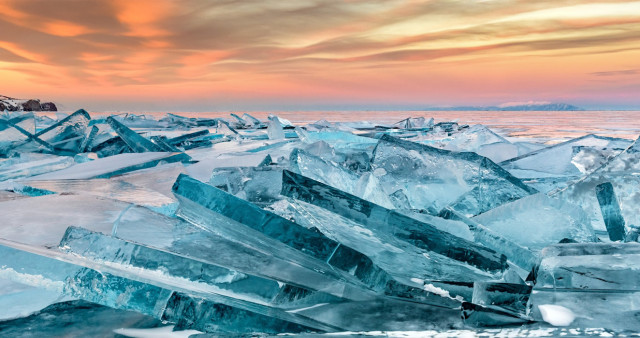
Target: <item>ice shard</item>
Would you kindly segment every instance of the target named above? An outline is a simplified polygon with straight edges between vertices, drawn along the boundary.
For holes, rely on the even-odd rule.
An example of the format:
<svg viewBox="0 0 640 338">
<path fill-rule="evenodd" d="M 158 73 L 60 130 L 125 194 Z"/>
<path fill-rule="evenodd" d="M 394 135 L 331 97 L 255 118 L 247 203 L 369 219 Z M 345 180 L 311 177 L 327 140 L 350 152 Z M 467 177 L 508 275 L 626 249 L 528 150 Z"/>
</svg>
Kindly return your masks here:
<svg viewBox="0 0 640 338">
<path fill-rule="evenodd" d="M 176 194 L 199 204 L 223 216 L 235 221 L 300 251 L 326 262 L 334 268 L 348 272 L 356 277 L 370 287 L 375 287 L 386 282 L 388 278 L 387 274 L 372 263 L 368 257 L 346 246 L 340 244 L 326 237 L 322 233 L 305 228 L 277 215 L 263 209 L 214 187 L 198 181 L 185 175 L 180 175 L 176 181 L 173 189 Z"/>
<path fill-rule="evenodd" d="M 69 296 L 116 308 L 135 310 L 142 313 L 157 316 L 159 311 L 169 299 L 171 292 L 146 284 L 125 279 L 69 262 L 72 258 L 47 250 L 37 250 L 24 245 L 13 244 L 2 241 L 0 247 L 3 273 L 13 280 L 47 289 L 54 290 Z"/>
<path fill-rule="evenodd" d="M 621 241 L 625 239 L 625 225 L 624 218 L 622 217 L 620 208 L 614 192 L 613 186 L 609 181 L 596 186 L 596 194 L 600 207 L 603 218 L 610 240 L 615 241 Z"/>
<path fill-rule="evenodd" d="M 517 177 L 526 178 L 563 177 L 563 176 L 574 177 L 580 176 L 590 172 L 602 165 L 608 157 L 617 155 L 629 146 L 631 141 L 624 139 L 605 137 L 590 134 L 540 149 L 502 162 L 499 164 Z M 584 157 L 582 161 L 577 161 L 576 155 L 587 148 L 606 152 L 598 156 L 588 161 Z"/>
<path fill-rule="evenodd" d="M 120 239 L 81 228 L 69 227 L 60 243 L 61 250 L 91 259 L 100 261 L 104 261 L 134 268 L 161 271 L 162 275 L 180 278 L 193 283 L 192 287 L 199 289 L 207 288 L 217 294 L 260 304 L 286 309 L 295 309 L 323 302 L 339 302 L 343 299 L 324 293 L 313 291 L 261 277 L 239 272 L 225 267 L 212 264 L 167 251 Z"/>
<path fill-rule="evenodd" d="M 99 129 L 96 125 L 92 126 L 90 131 L 87 135 L 83 140 L 79 148 L 79 152 L 85 152 L 89 150 L 91 146 L 91 145 L 98 134 L 99 133 Z"/>
<path fill-rule="evenodd" d="M 508 202 L 516 200 L 536 192 L 536 190 L 528 186 L 488 159 L 473 153 L 465 152 L 459 153 L 435 148 L 383 135 L 375 148 L 372 161 L 373 169 L 381 171 L 380 180 L 389 194 L 401 189 L 408 198 L 413 208 L 427 210 L 431 209 L 439 211 L 448 205 L 468 216 L 476 215 Z M 444 161 L 447 165 L 443 166 Z"/>
<path fill-rule="evenodd" d="M 532 287 L 525 284 L 519 284 L 495 282 L 487 282 L 482 281 L 474 283 L 472 302 L 475 304 L 487 307 L 501 309 L 501 310 L 511 312 L 516 315 L 526 316 L 527 304 L 531 293 Z"/>
<path fill-rule="evenodd" d="M 154 277 L 153 274 L 139 271 L 137 275 L 116 265 L 107 265 L 100 262 L 51 250 L 39 249 L 27 246 L 9 243 L 2 241 L 0 246 L 2 270 L 13 279 L 27 283 L 43 285 L 50 289 L 55 289 L 66 295 L 118 309 L 133 310 L 156 318 L 178 323 L 182 320 L 189 319 L 192 314 L 189 308 L 180 304 L 204 300 L 209 302 L 209 306 L 218 316 L 201 321 L 198 328 L 205 330 L 223 329 L 233 332 L 251 332 L 264 330 L 268 332 L 277 333 L 297 327 L 293 323 L 278 318 L 277 313 L 272 313 L 274 317 L 262 315 L 254 310 L 260 311 L 261 305 L 251 305 L 239 300 L 216 295 L 204 290 L 192 290 L 190 295 L 179 293 L 187 290 L 171 279 Z M 331 327 L 280 310 L 281 315 L 296 321 L 315 324 L 315 329 L 327 329 Z M 234 318 L 243 318 L 246 322 L 246 326 L 238 326 Z M 313 327 L 299 326 L 295 332 L 313 330 Z M 220 314 L 227 314 L 221 318 Z"/>
<path fill-rule="evenodd" d="M 57 149 L 66 150 L 77 153 L 81 151 L 80 146 L 81 146 L 86 135 L 86 131 L 88 127 L 91 118 L 85 110 L 81 109 L 47 128 L 35 134 L 35 136 L 52 145 Z"/>
<path fill-rule="evenodd" d="M 280 122 L 277 117 L 273 116 L 269 116 L 268 126 L 267 131 L 269 139 L 277 140 L 279 139 L 283 139 L 286 137 L 285 136 L 282 124 Z"/>
<path fill-rule="evenodd" d="M 391 210 L 387 209 L 316 181 L 289 171 L 283 171 L 283 195 L 319 206 L 374 229 L 390 233 L 399 238 L 419 247 L 426 249 L 456 260 L 464 262 L 486 271 L 503 271 L 506 267 L 506 257 L 498 254 L 492 250 L 480 246 L 476 244 L 441 231 L 432 226 Z"/>
<path fill-rule="evenodd" d="M 151 136 L 150 138 L 151 142 L 160 147 L 162 151 L 169 152 L 181 152 L 181 150 L 172 145 L 167 142 L 167 138 L 164 136 L 159 136 L 155 135 L 157 136 Z"/>
<path fill-rule="evenodd" d="M 179 146 L 183 143 L 192 139 L 204 136 L 209 135 L 209 131 L 208 129 L 204 129 L 202 130 L 196 131 L 185 134 L 172 138 L 168 139 L 167 142 L 168 143 L 175 146 Z"/>
<path fill-rule="evenodd" d="M 266 166 L 258 166 L 254 167 L 236 167 L 218 168 L 214 169 L 208 183 L 235 196 L 257 204 L 265 204 L 272 203 L 280 199 L 280 193 L 282 185 L 282 168 Z"/>
<path fill-rule="evenodd" d="M 555 245 L 544 250 L 541 262 L 535 273 L 535 284 L 529 303 L 531 313 L 534 319 L 549 321 L 548 311 L 558 309 L 571 314 L 571 321 L 565 325 L 582 327 L 589 326 L 604 327 L 617 330 L 639 330 L 640 325 L 636 319 L 640 314 L 638 303 L 640 295 L 637 264 L 640 246 L 636 243 L 569 243 Z"/>
<path fill-rule="evenodd" d="M 334 187 L 338 187 L 344 191 L 388 208 L 393 208 L 393 204 L 390 199 L 379 186 L 377 179 L 374 175 L 367 173 L 359 176 L 353 172 L 334 164 L 319 157 L 314 156 L 301 149 L 297 148 L 291 152 L 289 160 L 289 166 L 292 171 L 314 179 Z"/>
<path fill-rule="evenodd" d="M 486 280 L 499 277 L 473 267 L 469 265 L 421 248 L 399 239 L 389 233 L 368 228 L 361 224 L 317 206 L 297 200 L 284 200 L 274 204 L 270 207 L 275 212 L 309 229 L 317 229 L 328 237 L 353 248 L 370 257 L 372 261 L 391 275 L 397 281 L 405 285 L 410 285 L 423 288 L 431 284 L 450 292 L 450 297 L 456 297 L 452 294 L 458 290 L 450 285 L 438 285 L 437 281 L 457 281 L 472 282 L 476 280 Z M 389 283 L 385 294 L 402 298 L 412 298 L 415 290 L 408 289 L 398 283 Z M 420 297 L 424 296 L 424 292 L 414 295 Z M 471 290 L 467 299 L 471 300 Z"/>
<path fill-rule="evenodd" d="M 93 161 L 77 164 L 68 168 L 33 177 L 33 179 L 40 180 L 63 179 L 79 179 L 102 178 L 107 178 L 133 171 L 153 167 L 161 163 L 184 162 L 189 161 L 190 157 L 184 153 L 154 152 L 149 152 L 142 154 L 121 154 L 99 159 Z"/>
<path fill-rule="evenodd" d="M 258 119 L 247 113 L 244 113 L 242 117 L 245 121 L 249 121 L 253 127 L 258 129 L 263 128 L 265 127 L 263 123 Z"/>
<path fill-rule="evenodd" d="M 537 264 L 538 260 L 537 255 L 527 248 L 482 225 L 473 219 L 468 218 L 461 214 L 449 208 L 445 208 L 440 215 L 447 219 L 457 220 L 466 224 L 472 233 L 474 242 L 478 243 L 497 252 L 506 256 L 510 262 L 515 264 L 526 272 L 530 271 Z"/>
<path fill-rule="evenodd" d="M 545 247 L 559 242 L 565 238 L 580 242 L 593 242 L 596 238 L 595 233 L 589 222 L 588 217 L 582 209 L 563 200 L 538 193 L 501 206 L 472 218 L 472 219 L 504 237 L 533 251 L 540 251 Z"/>
<path fill-rule="evenodd" d="M 131 332 L 151 330 L 159 330 L 155 328 L 163 324 L 160 320 L 133 311 L 119 310 L 80 300 L 68 300 L 49 305 L 37 312 L 24 317 L 0 322 L 0 332 L 6 337 L 41 337 L 45 336 L 54 337 L 64 337 L 97 336 L 104 337 L 113 336 L 114 331 L 122 330 L 126 332 Z M 191 331 L 195 333 L 200 331 Z"/>
<path fill-rule="evenodd" d="M 106 121 L 127 145 L 135 152 L 159 152 L 166 151 L 160 146 L 155 144 L 149 140 L 138 134 L 121 123 L 112 117 L 108 117 Z"/>
<path fill-rule="evenodd" d="M 120 180 L 98 179 L 86 180 L 75 179 L 71 180 L 36 180 L 24 182 L 25 186 L 43 190 L 53 193 L 71 193 L 81 195 L 90 195 L 109 198 L 142 206 L 146 207 L 156 212 L 170 216 L 174 214 L 177 207 L 177 201 L 174 199 L 155 191 Z"/>
<path fill-rule="evenodd" d="M 70 167 L 77 163 L 71 157 L 46 154 L 28 153 L 21 153 L 20 155 L 11 158 L 3 162 L 0 166 L 0 181 L 30 177 L 57 171 Z"/>
</svg>

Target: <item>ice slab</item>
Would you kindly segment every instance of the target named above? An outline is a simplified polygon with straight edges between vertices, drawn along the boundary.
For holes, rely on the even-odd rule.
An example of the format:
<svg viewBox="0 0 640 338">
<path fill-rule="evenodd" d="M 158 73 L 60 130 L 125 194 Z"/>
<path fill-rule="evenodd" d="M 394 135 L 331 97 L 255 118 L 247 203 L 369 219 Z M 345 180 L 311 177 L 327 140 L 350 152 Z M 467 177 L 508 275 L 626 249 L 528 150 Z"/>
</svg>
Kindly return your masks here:
<svg viewBox="0 0 640 338">
<path fill-rule="evenodd" d="M 118 265 L 111 265 L 52 250 L 42 249 L 2 241 L 0 247 L 2 254 L 2 270 L 13 279 L 26 283 L 45 285 L 50 289 L 61 290 L 66 295 L 118 309 L 133 310 L 160 319 L 179 324 L 194 315 L 189 307 L 195 302 L 208 301 L 209 312 L 202 311 L 197 315 L 206 315 L 196 324 L 196 328 L 208 331 L 221 329 L 233 332 L 245 332 L 264 331 L 274 333 L 290 330 L 295 332 L 306 331 L 311 328 L 276 318 L 285 316 L 294 320 L 313 323 L 299 316 L 280 311 L 281 315 L 272 317 L 259 314 L 261 306 L 248 304 L 239 300 L 215 295 L 205 290 L 192 290 L 169 278 L 159 278 L 151 272 L 137 271 L 133 272 Z M 245 321 L 244 327 L 237 325 L 239 319 Z M 190 290 L 190 295 L 180 293 Z M 320 324 L 316 325 L 321 328 L 328 328 Z"/>
<path fill-rule="evenodd" d="M 636 201 L 640 198 L 640 191 L 636 188 L 640 182 L 640 163 L 640 144 L 637 139 L 631 146 L 582 179 L 555 193 L 554 196 L 564 199 L 583 208 L 588 214 L 589 220 L 594 229 L 605 231 L 606 227 L 595 191 L 596 186 L 607 182 L 611 184 L 620 207 L 621 215 L 625 222 L 625 232 L 631 231 L 632 227 L 640 225 L 640 210 Z"/>
<path fill-rule="evenodd" d="M 487 280 L 496 276 L 431 251 L 423 249 L 397 238 L 390 233 L 367 227 L 350 219 L 317 206 L 297 200 L 289 199 L 272 204 L 271 209 L 283 216 L 309 229 L 317 229 L 327 236 L 341 243 L 348 245 L 370 257 L 376 264 L 393 276 L 395 280 L 406 285 L 423 287 L 426 282 L 449 280 L 462 281 Z M 399 295 L 403 292 L 411 292 L 403 289 L 393 290 L 395 285 L 388 285 L 389 289 L 384 291 L 388 296 Z M 445 290 L 450 291 L 449 286 L 440 286 Z M 402 298 L 409 297 L 405 294 Z"/>
<path fill-rule="evenodd" d="M 639 323 L 631 318 L 639 316 L 638 298 L 639 294 L 638 287 L 637 264 L 640 245 L 634 243 L 569 243 L 555 245 L 543 250 L 542 260 L 535 274 L 536 283 L 529 304 L 533 318 L 548 321 L 547 306 L 561 307 L 573 316 L 572 320 L 564 325 L 583 327 L 589 325 L 618 330 L 638 330 Z"/>
<path fill-rule="evenodd" d="M 113 336 L 115 330 L 125 328 L 133 331 L 137 329 L 141 330 L 154 328 L 162 324 L 160 320 L 132 311 L 118 310 L 96 304 L 78 300 L 79 301 L 69 301 L 53 304 L 27 317 L 0 322 L 0 330 L 6 337 L 42 337 L 47 336 L 52 337 L 78 337 L 97 336 L 106 337 Z"/>
<path fill-rule="evenodd" d="M 328 238 L 320 232 L 308 229 L 270 212 L 262 209 L 257 206 L 214 187 L 198 181 L 185 175 L 181 175 L 177 179 L 173 189 L 176 194 L 192 201 L 214 212 L 241 224 L 313 257 L 326 262 L 332 267 L 350 274 L 372 288 L 385 283 L 389 278 L 385 271 L 376 266 L 368 257 L 349 247 Z M 224 222 L 219 222 L 219 229 L 224 226 Z"/>
<path fill-rule="evenodd" d="M 625 239 L 625 224 L 624 219 L 621 214 L 621 211 L 612 185 L 609 181 L 596 186 L 596 194 L 600 207 L 603 218 L 610 240 L 615 241 L 620 241 Z"/>
<path fill-rule="evenodd" d="M 183 199 L 177 214 L 188 222 L 167 218 L 151 219 L 142 215 L 125 213 L 120 217 L 117 229 L 113 231 L 117 237 L 169 251 L 216 265 L 221 265 L 248 274 L 253 274 L 270 279 L 328 293 L 339 297 L 356 300 L 369 299 L 376 295 L 351 275 L 340 273 L 324 262 L 315 259 L 303 253 L 250 229 L 244 228 L 237 223 L 226 222 L 228 227 L 236 227 L 239 231 L 230 233 L 234 228 L 227 229 L 225 235 L 212 231 L 219 229 L 221 220 L 211 211 L 191 201 Z"/>
<path fill-rule="evenodd" d="M 30 187 L 54 193 L 58 193 L 84 195 L 90 195 L 108 198 L 146 207 L 156 212 L 170 216 L 174 214 L 177 207 L 177 200 L 174 199 L 155 191 L 120 180 L 108 179 L 103 179 L 83 180 L 76 179 L 72 180 L 34 180 L 25 182 L 24 185 Z"/>
<path fill-rule="evenodd" d="M 83 141 L 86 136 L 86 132 L 91 118 L 85 110 L 81 109 L 45 129 L 33 135 L 52 145 L 57 149 L 62 149 L 77 153 L 81 151 L 80 146 L 82 145 Z"/>
<path fill-rule="evenodd" d="M 149 140 L 141 136 L 118 121 L 112 117 L 108 117 L 106 121 L 127 145 L 135 152 L 158 152 L 165 151 L 161 147 L 155 144 Z"/>
<path fill-rule="evenodd" d="M 97 261 L 102 261 L 133 268 L 156 271 L 165 276 L 183 279 L 185 289 L 190 282 L 192 287 L 199 290 L 206 289 L 217 294 L 258 304 L 285 309 L 292 309 L 304 307 L 323 302 L 339 302 L 343 299 L 325 293 L 313 291 L 269 279 L 239 272 L 225 267 L 204 262 L 167 251 L 154 248 L 137 243 L 116 238 L 81 228 L 69 227 L 60 243 L 61 250 L 85 257 Z"/>
<path fill-rule="evenodd" d="M 390 199 L 380 187 L 377 177 L 370 173 L 365 173 L 359 176 L 355 173 L 331 162 L 310 154 L 301 149 L 297 148 L 290 153 L 289 166 L 290 170 L 339 189 L 385 207 L 390 208 L 394 207 Z"/>
<path fill-rule="evenodd" d="M 183 153 L 153 152 L 139 154 L 121 154 L 95 160 L 90 162 L 80 163 L 65 169 L 52 172 L 45 174 L 34 176 L 30 179 L 39 180 L 81 179 L 100 178 L 108 178 L 137 170 L 153 167 L 161 163 L 184 162 L 191 160 L 189 156 Z"/>
<path fill-rule="evenodd" d="M 531 250 L 538 251 L 549 245 L 555 244 L 566 238 L 581 242 L 590 242 L 595 241 L 595 233 L 589 223 L 587 216 L 582 209 L 563 200 L 538 193 L 501 206 L 477 216 L 472 219 L 504 237 Z"/>
<path fill-rule="evenodd" d="M 280 122 L 276 116 L 270 115 L 268 119 L 268 129 L 267 127 L 268 138 L 273 140 L 284 139 L 285 137 L 283 126 Z"/>
<path fill-rule="evenodd" d="M 26 153 L 21 153 L 20 155 L 8 159 L 0 163 L 0 181 L 30 177 L 69 168 L 77 163 L 71 157 L 46 154 Z"/>
<path fill-rule="evenodd" d="M 283 171 L 283 195 L 316 205 L 355 221 L 367 227 L 392 234 L 400 239 L 422 248 L 471 265 L 486 271 L 503 271 L 506 267 L 506 257 L 495 253 L 494 251 L 441 231 L 430 225 L 364 200 L 324 184 L 289 171 Z"/>
<path fill-rule="evenodd" d="M 527 248 L 505 237 L 499 233 L 484 226 L 473 219 L 468 218 L 461 214 L 449 208 L 444 208 L 441 216 L 447 219 L 457 220 L 466 224 L 469 228 L 473 235 L 473 240 L 478 243 L 497 252 L 506 256 L 509 261 L 528 272 L 538 263 L 538 259 L 537 255 Z"/>
<path fill-rule="evenodd" d="M 537 178 L 551 176 L 581 176 L 596 169 L 606 161 L 608 157 L 617 155 L 629 146 L 631 142 L 625 139 L 611 138 L 589 134 L 578 138 L 544 148 L 501 162 L 500 165 L 516 176 L 523 178 Z M 588 152 L 592 157 L 587 158 Z"/>
<path fill-rule="evenodd" d="M 236 167 L 218 168 L 214 169 L 208 183 L 235 196 L 260 205 L 272 203 L 280 199 L 280 193 L 282 185 L 282 168 L 273 166 L 264 166 L 260 167 Z"/>
<path fill-rule="evenodd" d="M 434 210 L 438 212 L 447 205 L 468 216 L 476 215 L 508 202 L 516 200 L 536 192 L 533 188 L 529 187 L 487 158 L 468 152 L 459 153 L 435 148 L 383 135 L 375 148 L 372 163 L 373 168 L 381 172 L 379 178 L 385 189 L 389 194 L 401 189 L 408 198 L 413 209 Z"/>
</svg>

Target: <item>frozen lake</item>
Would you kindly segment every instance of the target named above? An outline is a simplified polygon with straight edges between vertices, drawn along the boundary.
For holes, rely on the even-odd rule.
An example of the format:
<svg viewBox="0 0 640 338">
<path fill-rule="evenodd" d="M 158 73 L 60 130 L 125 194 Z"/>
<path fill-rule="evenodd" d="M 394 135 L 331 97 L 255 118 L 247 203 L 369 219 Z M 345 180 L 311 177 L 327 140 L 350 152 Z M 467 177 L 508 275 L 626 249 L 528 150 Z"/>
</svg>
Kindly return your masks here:
<svg viewBox="0 0 640 338">
<path fill-rule="evenodd" d="M 408 117 L 434 117 L 435 122 L 457 120 L 461 123 L 472 124 L 483 124 L 507 136 L 554 143 L 588 134 L 633 139 L 637 138 L 640 133 L 640 111 L 541 111 L 537 112 L 529 111 L 302 111 L 256 112 L 247 112 L 259 119 L 265 119 L 271 114 L 277 115 L 298 124 L 304 124 L 324 119 L 333 122 L 358 121 L 366 120 L 384 123 L 393 123 Z M 211 118 L 222 117 L 229 118 L 229 112 L 170 112 L 175 114 L 187 117 L 207 117 Z M 90 112 L 91 115 L 98 116 L 125 113 L 127 112 Z M 148 114 L 157 117 L 162 116 L 169 112 L 135 112 L 135 114 Z M 43 113 L 53 117 L 56 113 Z M 240 116 L 245 112 L 234 112 Z"/>
</svg>

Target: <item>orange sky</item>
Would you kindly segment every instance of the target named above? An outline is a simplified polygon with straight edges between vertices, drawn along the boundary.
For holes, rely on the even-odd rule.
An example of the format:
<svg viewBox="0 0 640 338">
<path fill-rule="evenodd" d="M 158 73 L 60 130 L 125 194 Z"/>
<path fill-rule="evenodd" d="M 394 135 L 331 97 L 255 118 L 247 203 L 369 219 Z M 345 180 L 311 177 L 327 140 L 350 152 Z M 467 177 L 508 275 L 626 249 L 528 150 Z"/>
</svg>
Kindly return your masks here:
<svg viewBox="0 0 640 338">
<path fill-rule="evenodd" d="M 185 1 L 163 0 L 0 0 L 0 94 L 20 98 L 35 97 L 60 103 L 64 109 L 157 111 L 168 110 L 187 111 L 313 109 L 395 109 L 450 105 L 495 105 L 507 102 L 543 101 L 564 102 L 594 109 L 640 109 L 640 1 L 512 0 L 439 0 L 427 1 L 251 0 Z"/>
</svg>

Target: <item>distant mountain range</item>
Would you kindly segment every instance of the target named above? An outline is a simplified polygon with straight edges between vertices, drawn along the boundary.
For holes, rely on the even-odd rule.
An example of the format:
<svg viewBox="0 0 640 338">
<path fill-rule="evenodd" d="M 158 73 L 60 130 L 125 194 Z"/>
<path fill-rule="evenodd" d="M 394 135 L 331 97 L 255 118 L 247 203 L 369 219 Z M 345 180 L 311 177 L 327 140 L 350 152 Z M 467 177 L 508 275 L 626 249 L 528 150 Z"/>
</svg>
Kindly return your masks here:
<svg viewBox="0 0 640 338">
<path fill-rule="evenodd" d="M 18 99 L 0 95 L 0 112 L 5 110 L 12 111 L 57 111 L 57 106 L 51 102 L 47 102 L 41 103 L 39 99 Z"/>
<path fill-rule="evenodd" d="M 528 103 L 524 104 L 505 104 L 497 106 L 467 106 L 445 107 L 434 107 L 423 109 L 427 111 L 580 111 L 585 109 L 573 105 L 562 103 Z"/>
</svg>

